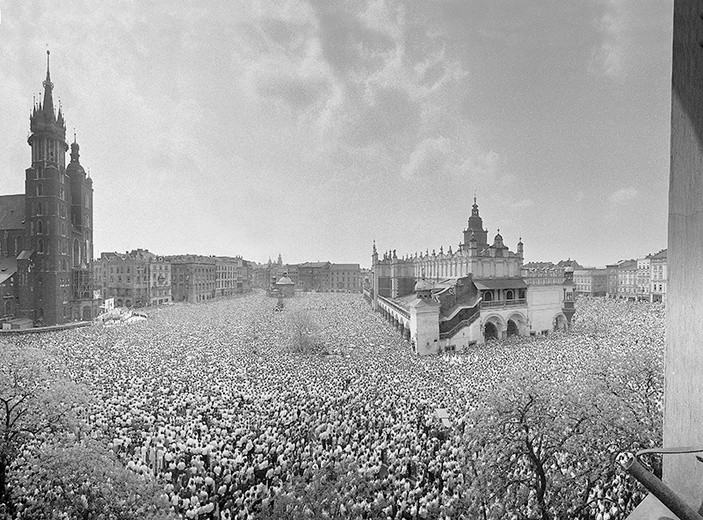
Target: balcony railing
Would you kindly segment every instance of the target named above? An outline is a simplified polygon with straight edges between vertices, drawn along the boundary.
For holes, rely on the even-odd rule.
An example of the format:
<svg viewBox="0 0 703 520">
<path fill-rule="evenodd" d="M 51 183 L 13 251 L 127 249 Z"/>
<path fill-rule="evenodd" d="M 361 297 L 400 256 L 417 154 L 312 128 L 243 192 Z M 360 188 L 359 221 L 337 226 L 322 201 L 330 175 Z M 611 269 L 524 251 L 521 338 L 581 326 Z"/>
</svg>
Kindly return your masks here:
<svg viewBox="0 0 703 520">
<path fill-rule="evenodd" d="M 523 298 L 521 299 L 504 300 L 482 301 L 481 304 L 481 308 L 491 308 L 513 306 L 526 306 L 526 299 Z"/>
<path fill-rule="evenodd" d="M 450 330 L 443 332 L 441 330 L 442 324 L 440 324 L 440 339 L 447 339 L 452 337 L 460 330 L 465 327 L 470 325 L 476 321 L 480 317 L 480 313 L 477 308 L 469 317 L 460 321 L 453 326 Z"/>
<path fill-rule="evenodd" d="M 379 295 L 379 299 L 389 307 L 391 308 L 407 319 L 411 318 L 409 312 L 405 309 L 399 306 L 390 300 L 384 297 Z"/>
</svg>

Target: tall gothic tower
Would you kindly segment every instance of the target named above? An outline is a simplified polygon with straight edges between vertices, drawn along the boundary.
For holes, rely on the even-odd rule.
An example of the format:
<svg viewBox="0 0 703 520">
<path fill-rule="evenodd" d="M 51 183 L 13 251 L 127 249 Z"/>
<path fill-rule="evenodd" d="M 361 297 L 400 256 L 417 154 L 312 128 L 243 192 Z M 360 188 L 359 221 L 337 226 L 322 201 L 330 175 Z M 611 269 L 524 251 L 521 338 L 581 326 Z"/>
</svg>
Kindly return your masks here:
<svg viewBox="0 0 703 520">
<path fill-rule="evenodd" d="M 65 167 L 65 155 L 68 149 L 65 124 L 61 108 L 55 111 L 53 101 L 53 84 L 50 79 L 49 54 L 47 50 L 47 69 L 43 100 L 35 104 L 30 119 L 30 135 L 27 141 L 31 148 L 31 167 L 26 170 L 25 191 L 25 234 L 24 249 L 18 258 L 19 284 L 19 312 L 21 316 L 49 325 L 62 323 L 76 319 L 90 318 L 94 316 L 91 272 L 92 244 L 92 183 L 78 162 L 78 146 L 74 139 L 69 167 Z"/>
</svg>

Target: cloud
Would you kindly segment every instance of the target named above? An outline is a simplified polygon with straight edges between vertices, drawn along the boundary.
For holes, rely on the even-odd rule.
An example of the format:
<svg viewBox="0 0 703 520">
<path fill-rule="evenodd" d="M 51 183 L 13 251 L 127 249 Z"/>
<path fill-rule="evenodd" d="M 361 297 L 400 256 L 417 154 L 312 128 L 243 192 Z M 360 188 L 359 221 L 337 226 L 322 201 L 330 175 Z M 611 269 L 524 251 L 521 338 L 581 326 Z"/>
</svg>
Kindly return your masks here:
<svg viewBox="0 0 703 520">
<path fill-rule="evenodd" d="M 598 4 L 603 10 L 596 24 L 598 39 L 591 51 L 589 70 L 593 73 L 613 78 L 620 77 L 625 71 L 627 39 L 627 21 L 631 16 L 625 2 L 618 0 L 601 0 Z"/>
<path fill-rule="evenodd" d="M 608 199 L 611 204 L 621 204 L 633 201 L 639 196 L 639 192 L 636 188 L 632 187 L 626 187 L 628 188 L 623 188 L 611 193 Z"/>
<path fill-rule="evenodd" d="M 423 178 L 432 177 L 444 171 L 448 157 L 451 152 L 451 147 L 448 139 L 440 135 L 439 137 L 426 139 L 421 142 L 410 155 L 408 162 L 401 167 L 401 175 L 405 178 Z"/>
<path fill-rule="evenodd" d="M 468 75 L 458 60 L 451 57 L 446 48 L 446 41 L 428 31 L 418 32 L 418 13 L 399 0 L 372 0 L 364 3 L 321 0 L 286 2 L 281 9 L 276 9 L 278 2 L 261 0 L 239 26 L 240 38 L 235 58 L 241 71 L 241 89 L 262 104 L 271 102 L 309 124 L 317 131 L 307 132 L 310 140 L 318 139 L 317 150 L 332 155 L 376 154 L 376 161 L 396 162 L 396 174 L 415 176 L 427 167 L 432 156 L 438 162 L 440 153 L 435 147 L 437 135 L 444 135 L 453 143 L 461 142 L 458 132 L 464 123 L 456 110 L 466 92 L 464 81 Z M 452 164 L 456 170 L 461 161 L 456 158 Z"/>
</svg>

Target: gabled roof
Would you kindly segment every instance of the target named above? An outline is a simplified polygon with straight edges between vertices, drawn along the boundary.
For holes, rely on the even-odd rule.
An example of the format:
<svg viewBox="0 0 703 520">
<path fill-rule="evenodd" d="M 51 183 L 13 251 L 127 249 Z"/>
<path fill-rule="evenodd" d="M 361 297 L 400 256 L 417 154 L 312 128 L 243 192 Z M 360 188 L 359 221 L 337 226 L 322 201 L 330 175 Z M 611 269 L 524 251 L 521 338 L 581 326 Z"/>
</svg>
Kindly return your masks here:
<svg viewBox="0 0 703 520">
<path fill-rule="evenodd" d="M 357 269 L 357 271 L 360 267 L 360 264 L 332 264 L 331 266 L 332 270 L 352 270 Z"/>
<path fill-rule="evenodd" d="M 0 230 L 11 230 L 23 229 L 24 227 L 23 221 L 25 220 L 25 194 L 16 194 L 14 195 L 8 195 L 0 196 Z"/>
<path fill-rule="evenodd" d="M 631 269 L 636 269 L 637 265 L 637 261 L 635 260 L 626 260 L 619 263 L 619 268 L 624 270 Z"/>
<path fill-rule="evenodd" d="M 667 255 L 668 249 L 664 249 L 658 253 L 657 254 L 651 255 L 651 259 L 666 259 L 667 257 Z"/>
<path fill-rule="evenodd" d="M 526 288 L 527 286 L 522 278 L 497 278 L 493 279 L 473 279 L 474 283 L 479 290 L 506 289 Z"/>
<path fill-rule="evenodd" d="M 306 263 L 299 264 L 298 267 L 301 268 L 319 268 L 326 267 L 331 265 L 330 262 L 304 262 Z"/>
<path fill-rule="evenodd" d="M 0 258 L 0 285 L 4 282 L 14 274 L 17 270 L 17 263 L 16 259 L 12 258 Z"/>
</svg>

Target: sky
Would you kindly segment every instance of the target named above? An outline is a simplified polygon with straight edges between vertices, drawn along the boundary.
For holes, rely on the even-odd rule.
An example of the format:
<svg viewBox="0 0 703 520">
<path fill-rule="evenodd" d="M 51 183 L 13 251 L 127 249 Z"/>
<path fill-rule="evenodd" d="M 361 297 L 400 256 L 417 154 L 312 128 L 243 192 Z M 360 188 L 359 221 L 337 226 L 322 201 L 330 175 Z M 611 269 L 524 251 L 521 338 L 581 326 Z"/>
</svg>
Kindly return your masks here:
<svg viewBox="0 0 703 520">
<path fill-rule="evenodd" d="M 60 100 L 71 141 L 75 130 L 82 162 L 94 181 L 94 253 L 145 248 L 158 254 L 240 255 L 257 263 L 282 255 L 284 262 L 328 261 L 370 265 L 373 240 L 381 253 L 394 248 L 399 256 L 460 244 L 475 193 L 489 238 L 499 231 L 512 251 L 522 237 L 526 261 L 556 261 L 570 257 L 592 267 L 656 252 L 666 247 L 671 88 L 672 0 L 300 0 L 106 1 L 70 0 L 0 1 L 0 194 L 22 193 L 31 156 L 27 140 L 32 99 L 42 91 L 49 48 L 55 105 Z"/>
</svg>

